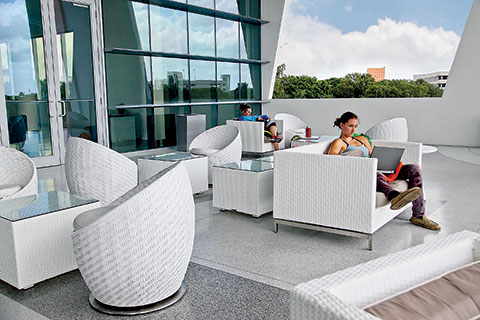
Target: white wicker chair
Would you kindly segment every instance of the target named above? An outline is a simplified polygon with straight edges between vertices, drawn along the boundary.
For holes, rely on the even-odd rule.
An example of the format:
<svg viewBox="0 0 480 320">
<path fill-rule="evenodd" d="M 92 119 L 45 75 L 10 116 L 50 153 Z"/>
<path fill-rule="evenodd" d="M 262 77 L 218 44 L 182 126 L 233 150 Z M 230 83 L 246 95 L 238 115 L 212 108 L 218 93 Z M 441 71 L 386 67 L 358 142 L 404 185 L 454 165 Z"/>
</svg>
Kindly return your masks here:
<svg viewBox="0 0 480 320">
<path fill-rule="evenodd" d="M 90 301 L 93 307 L 100 311 L 112 314 L 142 314 L 163 308 L 178 301 L 186 290 L 182 283 L 184 279 L 193 249 L 195 221 L 195 209 L 189 177 L 184 164 L 180 162 L 158 173 L 131 190 L 108 206 L 82 213 L 75 219 L 72 237 L 75 257 L 81 274 L 91 292 Z"/>
<path fill-rule="evenodd" d="M 462 231 L 443 238 L 437 238 L 429 242 L 413 247 L 316 279 L 297 285 L 290 293 L 290 320 L 355 320 L 359 319 L 373 320 L 378 318 L 363 310 L 367 306 L 448 272 L 453 269 L 460 267 L 480 259 L 478 252 L 480 248 L 480 234 L 468 231 Z"/>
<path fill-rule="evenodd" d="M 365 134 L 373 140 L 378 140 L 393 141 L 404 142 L 408 141 L 408 131 L 407 120 L 404 118 L 394 118 L 375 125 L 366 131 Z"/>
<path fill-rule="evenodd" d="M 138 172 L 137 165 L 131 160 L 119 153 L 103 146 L 85 139 L 80 138 L 70 137 L 68 144 L 66 154 L 65 169 L 67 182 L 70 192 L 83 197 L 92 199 L 96 199 L 100 201 L 102 205 L 107 205 L 138 184 Z"/>
<path fill-rule="evenodd" d="M 212 182 L 212 171 L 214 165 L 233 162 L 240 164 L 242 152 L 242 140 L 239 131 L 236 127 L 224 125 L 214 127 L 202 133 L 193 140 L 190 145 L 189 151 L 194 154 L 204 155 L 208 157 L 208 181 L 210 185 Z"/>
<path fill-rule="evenodd" d="M 380 193 L 377 201 L 376 183 L 377 159 L 371 158 L 365 158 L 324 155 L 332 141 L 324 141 L 318 143 L 279 151 L 274 154 L 275 165 L 274 176 L 274 202 L 273 206 L 274 228 L 278 231 L 278 224 L 282 224 L 369 239 L 369 249 L 372 249 L 372 234 L 404 210 L 390 210 L 388 200 Z M 372 140 L 373 145 L 379 146 L 402 147 L 405 151 L 401 161 L 405 164 L 412 164 L 421 165 L 422 156 L 420 143 L 408 142 L 399 142 Z M 405 191 L 408 185 L 404 182 L 397 186 L 401 191 Z M 344 198 L 345 193 L 350 196 Z M 412 207 L 408 205 L 405 209 Z"/>
<path fill-rule="evenodd" d="M 285 113 L 279 113 L 274 116 L 275 121 L 282 120 L 283 122 L 283 130 L 285 143 L 285 147 L 289 149 L 291 140 L 294 135 L 298 135 L 305 136 L 305 129 L 307 128 L 307 124 L 301 119 L 293 115 Z"/>
<path fill-rule="evenodd" d="M 259 153 L 263 153 L 267 152 L 274 151 L 274 146 L 269 140 L 271 139 L 265 139 L 264 130 L 264 122 L 256 121 L 249 121 L 227 120 L 225 124 L 238 128 L 240 132 L 242 143 L 242 152 Z M 283 121 L 280 120 L 276 121 L 278 133 L 281 134 L 283 130 Z M 284 149 L 285 145 L 285 141 L 283 139 L 279 144 L 279 149 Z"/>
<path fill-rule="evenodd" d="M 38 194 L 38 186 L 37 169 L 32 159 L 22 152 L 16 150 L 16 149 L 5 147 L 0 147 L 0 190 L 4 190 L 0 194 L 0 199 L 4 200 L 5 199 L 21 197 Z"/>
</svg>

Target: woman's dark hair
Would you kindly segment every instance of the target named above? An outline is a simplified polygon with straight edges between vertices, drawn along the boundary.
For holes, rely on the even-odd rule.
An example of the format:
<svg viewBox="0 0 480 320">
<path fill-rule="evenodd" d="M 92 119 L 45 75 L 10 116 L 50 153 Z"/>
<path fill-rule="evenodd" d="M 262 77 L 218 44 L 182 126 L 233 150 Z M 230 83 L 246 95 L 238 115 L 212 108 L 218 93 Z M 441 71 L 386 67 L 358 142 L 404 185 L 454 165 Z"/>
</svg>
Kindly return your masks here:
<svg viewBox="0 0 480 320">
<path fill-rule="evenodd" d="M 345 124 L 346 123 L 351 119 L 358 119 L 358 117 L 355 113 L 348 111 L 341 115 L 341 117 L 335 119 L 333 127 L 338 126 L 339 128 L 341 123 Z"/>
<path fill-rule="evenodd" d="M 247 109 L 252 108 L 249 104 L 245 103 L 244 103 L 239 106 L 239 107 L 242 113 L 243 112 L 247 110 Z"/>
</svg>

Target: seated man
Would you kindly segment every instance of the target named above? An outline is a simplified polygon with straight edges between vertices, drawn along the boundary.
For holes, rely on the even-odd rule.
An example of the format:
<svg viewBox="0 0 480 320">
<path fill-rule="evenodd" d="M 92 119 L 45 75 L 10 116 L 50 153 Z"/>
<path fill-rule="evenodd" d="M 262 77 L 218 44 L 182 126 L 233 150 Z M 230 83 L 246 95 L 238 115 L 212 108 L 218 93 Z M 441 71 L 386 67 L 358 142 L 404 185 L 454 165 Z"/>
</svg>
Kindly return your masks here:
<svg viewBox="0 0 480 320">
<path fill-rule="evenodd" d="M 245 103 L 240 105 L 240 111 L 242 115 L 237 119 L 240 121 L 260 121 L 264 122 L 264 126 L 265 130 L 264 133 L 266 137 L 270 138 L 270 141 L 273 145 L 275 150 L 279 150 L 279 143 L 282 139 L 278 137 L 277 126 L 275 122 L 270 119 L 267 115 L 252 115 L 252 109 L 250 105 Z"/>
</svg>

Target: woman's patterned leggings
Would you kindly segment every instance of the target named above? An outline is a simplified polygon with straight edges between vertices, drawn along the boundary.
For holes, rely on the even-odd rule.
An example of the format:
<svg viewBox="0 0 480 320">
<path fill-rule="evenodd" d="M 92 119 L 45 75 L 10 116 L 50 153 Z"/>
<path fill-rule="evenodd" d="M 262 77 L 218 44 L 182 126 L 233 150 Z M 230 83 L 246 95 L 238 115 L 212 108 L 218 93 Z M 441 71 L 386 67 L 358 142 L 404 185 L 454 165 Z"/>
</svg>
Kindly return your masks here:
<svg viewBox="0 0 480 320">
<path fill-rule="evenodd" d="M 402 166 L 398 175 L 396 179 L 404 180 L 408 180 L 408 188 L 417 187 L 422 188 L 422 176 L 420 167 L 417 165 L 408 164 Z M 390 192 L 394 190 L 389 186 L 387 181 L 385 177 L 382 173 L 377 173 L 377 192 L 383 192 L 387 198 L 387 199 L 391 200 L 388 196 Z M 412 216 L 417 217 L 422 217 L 425 212 L 424 198 L 422 193 L 417 199 L 412 202 Z"/>
</svg>

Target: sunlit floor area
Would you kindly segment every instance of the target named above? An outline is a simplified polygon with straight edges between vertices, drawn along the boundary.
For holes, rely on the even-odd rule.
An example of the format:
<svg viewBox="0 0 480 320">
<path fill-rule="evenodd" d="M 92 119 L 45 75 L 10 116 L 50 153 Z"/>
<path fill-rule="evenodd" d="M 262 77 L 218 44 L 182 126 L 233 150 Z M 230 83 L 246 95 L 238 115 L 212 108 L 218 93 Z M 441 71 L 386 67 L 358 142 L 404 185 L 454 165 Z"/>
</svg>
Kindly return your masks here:
<svg viewBox="0 0 480 320">
<path fill-rule="evenodd" d="M 302 282 L 315 278 L 428 241 L 436 237 L 441 237 L 463 230 L 480 232 L 480 211 L 475 203 L 480 189 L 480 154 L 479 149 L 439 147 L 439 152 L 424 154 L 422 167 L 427 216 L 441 225 L 442 231 L 434 232 L 409 224 L 409 212 L 405 212 L 376 232 L 373 237 L 373 251 L 369 251 L 367 240 L 306 230 L 281 225 L 278 233 L 273 233 L 273 219 L 271 213 L 258 218 L 236 212 L 222 211 L 212 206 L 212 189 L 195 197 L 196 209 L 196 232 L 193 255 L 186 278 L 187 292 L 181 301 L 168 309 L 137 317 L 141 319 L 288 319 L 288 289 Z M 27 290 L 18 290 L 4 283 L 0 282 L 0 319 L 100 319 L 115 318 L 94 311 L 88 304 L 89 293 L 78 271 L 74 271 L 43 282 Z M 66 184 L 62 167 L 39 169 L 40 191 L 55 189 L 66 190 Z"/>
</svg>

